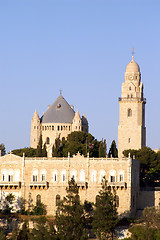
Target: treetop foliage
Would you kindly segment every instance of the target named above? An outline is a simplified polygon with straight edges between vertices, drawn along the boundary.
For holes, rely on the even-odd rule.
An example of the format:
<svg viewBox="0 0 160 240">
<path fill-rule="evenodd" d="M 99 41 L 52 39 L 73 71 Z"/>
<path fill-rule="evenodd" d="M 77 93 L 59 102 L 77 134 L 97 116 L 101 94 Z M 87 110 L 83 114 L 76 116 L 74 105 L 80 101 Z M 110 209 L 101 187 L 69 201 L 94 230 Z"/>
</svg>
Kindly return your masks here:
<svg viewBox="0 0 160 240">
<path fill-rule="evenodd" d="M 140 162 L 140 173 L 141 185 L 149 185 L 153 186 L 159 184 L 160 174 L 160 151 L 156 153 L 151 148 L 147 147 L 143 147 L 142 149 L 136 150 L 132 149 L 126 150 L 123 152 L 124 156 L 128 157 L 129 152 L 132 159 L 134 156 L 136 160 L 137 158 Z"/>
<path fill-rule="evenodd" d="M 108 157 L 111 158 L 109 157 L 117 158 L 118 156 L 118 149 L 117 149 L 115 140 L 113 140 L 111 146 L 109 150 Z"/>
<path fill-rule="evenodd" d="M 75 131 L 68 135 L 67 140 L 63 140 L 62 142 L 59 138 L 57 138 L 53 147 L 53 152 L 52 150 L 53 156 L 54 157 L 66 157 L 68 156 L 68 152 L 70 152 L 71 157 L 72 156 L 78 152 L 79 152 L 85 156 L 87 156 L 88 151 L 91 158 L 92 157 L 106 157 L 106 142 L 105 140 L 99 141 L 93 137 L 90 133 L 80 132 Z"/>
<path fill-rule="evenodd" d="M 129 230 L 132 234 L 131 238 L 129 239 L 146 240 L 159 240 L 160 238 L 160 210 L 153 207 L 148 207 L 143 210 L 143 224 L 140 225 L 140 224 L 134 226 L 129 229 Z"/>
<path fill-rule="evenodd" d="M 84 211 L 83 207 L 80 202 L 79 192 L 78 187 L 73 178 L 69 181 L 69 185 L 66 189 L 67 194 L 65 198 L 61 201 L 58 207 L 55 221 L 57 229 L 57 233 L 60 238 L 60 239 L 73 240 L 88 239 L 86 238 L 85 223 Z"/>
<path fill-rule="evenodd" d="M 92 223 L 94 231 L 96 232 L 99 239 L 108 239 L 109 237 L 113 237 L 114 231 L 118 221 L 118 216 L 116 204 L 116 193 L 115 191 L 111 191 L 109 187 L 107 185 L 107 180 L 104 178 L 102 182 L 102 188 L 99 192 L 99 194 L 96 199 L 95 210 L 94 208 L 93 215 L 93 223 Z"/>
<path fill-rule="evenodd" d="M 5 146 L 3 143 L 1 144 L 0 145 L 1 154 L 2 156 L 6 154 L 6 151 Z"/>
<path fill-rule="evenodd" d="M 25 154 L 25 156 L 28 157 L 35 157 L 36 155 L 36 149 L 30 148 L 25 148 L 21 149 L 17 149 L 10 151 L 14 154 L 22 157 L 23 155 L 24 152 Z"/>
</svg>

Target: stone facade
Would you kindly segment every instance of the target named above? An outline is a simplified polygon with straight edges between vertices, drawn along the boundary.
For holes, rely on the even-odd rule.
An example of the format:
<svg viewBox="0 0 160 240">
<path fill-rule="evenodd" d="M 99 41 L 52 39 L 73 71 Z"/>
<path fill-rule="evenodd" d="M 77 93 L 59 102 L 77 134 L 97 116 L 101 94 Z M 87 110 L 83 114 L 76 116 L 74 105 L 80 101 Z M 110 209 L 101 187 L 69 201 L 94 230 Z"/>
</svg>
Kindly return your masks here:
<svg viewBox="0 0 160 240">
<path fill-rule="evenodd" d="M 138 65 L 134 60 L 133 55 L 132 58 L 131 62 L 127 65 L 125 75 L 125 81 L 122 85 L 122 91 L 121 96 L 119 99 L 119 115 L 118 138 L 118 154 L 120 158 L 123 154 L 121 153 L 126 149 L 139 149 L 145 146 L 146 144 L 146 139 L 145 116 L 145 106 L 146 100 L 143 96 L 143 85 L 141 81 L 141 75 L 140 70 Z"/>
<path fill-rule="evenodd" d="M 88 122 L 86 117 L 84 113 L 81 119 L 78 109 L 75 113 L 72 105 L 70 106 L 63 97 L 61 94 L 54 103 L 50 106 L 48 106 L 48 110 L 44 113 L 42 117 L 40 119 L 36 109 L 31 122 L 31 135 L 30 146 L 33 148 L 37 148 L 38 142 L 39 144 L 40 135 L 42 135 L 42 138 L 43 144 L 46 143 L 46 147 L 47 151 L 49 157 L 52 157 L 52 148 L 56 138 L 65 139 L 67 138 L 68 134 L 69 134 L 74 131 L 83 131 L 87 133 L 88 131 Z"/>
<path fill-rule="evenodd" d="M 104 175 L 108 181 L 108 185 L 115 189 L 119 204 L 118 209 L 119 216 L 126 216 L 135 215 L 137 205 L 137 201 L 139 193 L 139 162 L 130 158 L 124 158 L 120 159 L 116 158 L 93 158 L 81 156 L 79 153 L 72 157 L 68 156 L 68 158 L 30 158 L 20 157 L 10 154 L 0 157 L 0 175 L 1 201 L 3 203 L 4 198 L 8 193 L 12 193 L 16 196 L 15 205 L 15 209 L 19 208 L 21 199 L 26 199 L 26 208 L 28 208 L 28 202 L 31 201 L 35 206 L 37 197 L 40 197 L 42 202 L 47 206 L 47 214 L 51 215 L 55 215 L 57 207 L 56 199 L 62 199 L 66 194 L 66 188 L 69 180 L 73 177 L 78 184 L 81 202 L 87 201 L 96 202 L 96 196 L 101 188 L 101 182 Z"/>
<path fill-rule="evenodd" d="M 126 149 L 139 149 L 146 145 L 145 110 L 145 106 L 146 100 L 143 95 L 143 85 L 141 81 L 141 75 L 139 67 L 132 56 L 131 62 L 127 65 L 125 75 L 125 81 L 122 85 L 122 93 L 119 99 L 119 115 L 118 138 L 118 158 L 93 158 L 81 156 L 78 152 L 74 157 L 62 158 L 52 158 L 52 147 L 57 137 L 61 139 L 66 138 L 68 134 L 74 131 L 83 131 L 88 132 L 88 122 L 84 114 L 81 118 L 78 112 L 74 112 L 73 107 L 68 104 L 61 94 L 57 99 L 48 109 L 40 119 L 36 110 L 34 114 L 31 125 L 31 147 L 36 148 L 42 133 L 43 144 L 47 144 L 48 158 L 31 158 L 21 157 L 11 154 L 0 157 L 0 178 L 1 198 L 0 205 L 3 209 L 3 201 L 6 195 L 10 193 L 14 194 L 16 198 L 14 205 L 16 210 L 20 208 L 20 203 L 22 199 L 26 200 L 26 209 L 28 208 L 29 202 L 35 205 L 38 197 L 47 206 L 47 214 L 51 215 L 55 215 L 57 207 L 57 202 L 66 195 L 66 189 L 69 180 L 73 177 L 78 183 L 81 202 L 87 201 L 95 202 L 99 191 L 101 188 L 101 181 L 104 175 L 110 187 L 116 190 L 118 204 L 118 212 L 121 217 L 126 216 L 135 216 L 138 210 L 140 212 L 146 207 L 153 206 L 160 207 L 160 193 L 159 189 L 139 189 L 139 175 L 140 169 L 138 160 L 132 159 L 128 155 L 128 158 L 124 158 L 122 152 Z"/>
</svg>

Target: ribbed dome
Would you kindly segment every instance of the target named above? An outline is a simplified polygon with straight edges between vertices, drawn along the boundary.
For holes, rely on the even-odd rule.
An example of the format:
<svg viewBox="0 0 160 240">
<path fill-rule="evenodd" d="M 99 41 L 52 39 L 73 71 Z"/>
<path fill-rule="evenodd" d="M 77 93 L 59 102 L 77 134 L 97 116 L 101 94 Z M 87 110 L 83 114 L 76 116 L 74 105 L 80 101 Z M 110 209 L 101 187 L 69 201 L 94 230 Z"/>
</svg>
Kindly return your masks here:
<svg viewBox="0 0 160 240">
<path fill-rule="evenodd" d="M 139 65 L 135 62 L 133 56 L 132 59 L 128 64 L 126 68 L 126 72 L 140 72 L 140 70 Z"/>
</svg>

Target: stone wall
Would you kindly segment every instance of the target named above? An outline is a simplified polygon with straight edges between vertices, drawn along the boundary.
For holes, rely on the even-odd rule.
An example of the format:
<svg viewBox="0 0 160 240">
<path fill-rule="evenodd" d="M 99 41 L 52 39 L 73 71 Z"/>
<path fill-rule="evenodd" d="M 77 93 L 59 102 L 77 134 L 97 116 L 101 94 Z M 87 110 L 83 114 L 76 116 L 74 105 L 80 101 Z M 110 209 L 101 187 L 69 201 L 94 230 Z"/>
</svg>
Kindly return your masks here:
<svg viewBox="0 0 160 240">
<path fill-rule="evenodd" d="M 119 198 L 118 214 L 122 216 L 128 216 L 136 211 L 136 197 L 132 200 L 133 196 L 136 196 L 136 192 L 139 188 L 139 162 L 128 158 L 119 159 L 117 158 L 92 158 L 81 156 L 79 153 L 72 157 L 68 156 L 68 158 L 22 158 L 11 154 L 0 157 L 0 180 L 1 194 L 5 193 L 5 195 L 12 192 L 18 197 L 26 200 L 26 209 L 30 204 L 35 206 L 38 194 L 41 198 L 41 200 L 47 207 L 47 213 L 50 215 L 54 215 L 57 209 L 56 202 L 56 197 L 58 194 L 62 200 L 66 193 L 66 188 L 68 185 L 68 181 L 74 176 L 76 182 L 79 187 L 80 198 L 83 203 L 86 200 L 93 202 L 96 200 L 96 196 L 101 188 L 101 182 L 103 177 L 105 176 L 108 182 L 108 184 L 111 188 L 116 190 L 116 194 Z M 17 175 L 16 169 L 19 169 L 19 174 Z"/>
</svg>

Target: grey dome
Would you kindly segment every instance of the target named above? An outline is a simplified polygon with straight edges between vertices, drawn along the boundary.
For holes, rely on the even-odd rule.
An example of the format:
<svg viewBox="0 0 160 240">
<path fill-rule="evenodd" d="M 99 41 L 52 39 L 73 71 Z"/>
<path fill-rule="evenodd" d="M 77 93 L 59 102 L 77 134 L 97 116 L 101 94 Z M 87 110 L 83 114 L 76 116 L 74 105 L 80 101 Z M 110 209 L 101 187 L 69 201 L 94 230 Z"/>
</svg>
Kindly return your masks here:
<svg viewBox="0 0 160 240">
<path fill-rule="evenodd" d="M 56 100 L 43 115 L 41 118 L 41 123 L 72 123 L 72 121 L 74 117 L 75 113 L 73 109 L 71 107 L 63 97 L 61 94 Z"/>
</svg>

